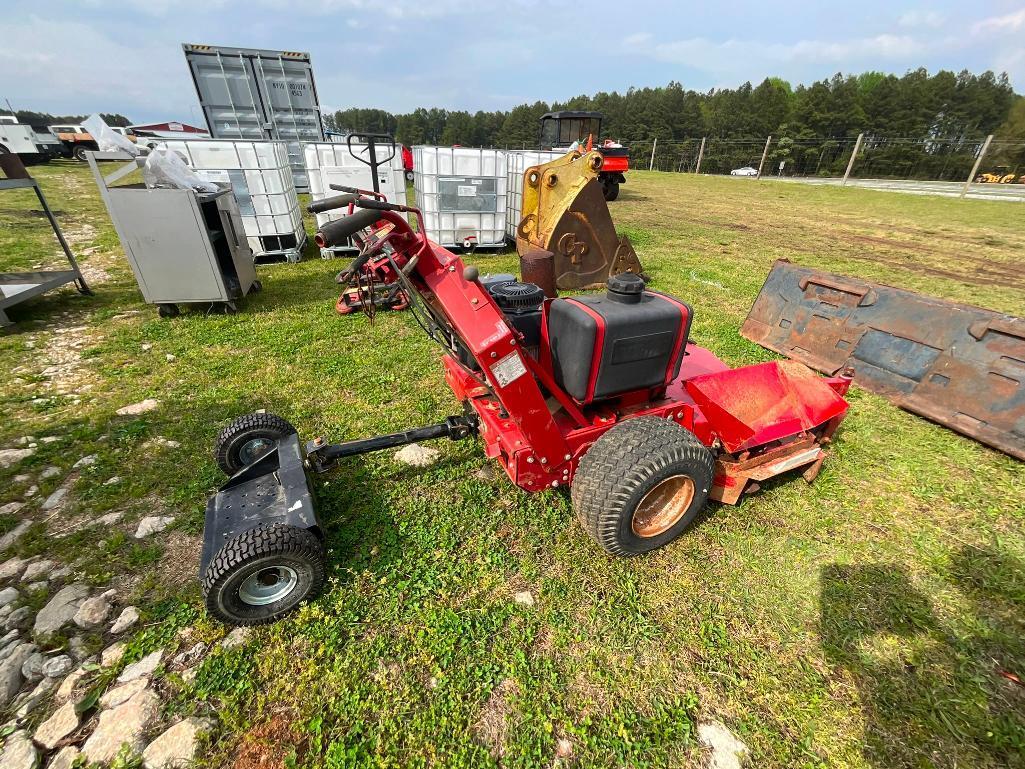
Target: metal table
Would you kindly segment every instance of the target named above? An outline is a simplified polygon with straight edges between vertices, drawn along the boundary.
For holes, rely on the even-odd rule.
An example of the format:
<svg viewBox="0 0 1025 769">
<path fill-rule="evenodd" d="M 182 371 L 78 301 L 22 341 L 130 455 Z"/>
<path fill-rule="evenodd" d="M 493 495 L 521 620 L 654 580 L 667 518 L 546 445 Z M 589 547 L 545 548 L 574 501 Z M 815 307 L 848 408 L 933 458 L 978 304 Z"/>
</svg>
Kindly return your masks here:
<svg viewBox="0 0 1025 769">
<path fill-rule="evenodd" d="M 72 269 L 66 270 L 18 272 L 0 272 L 0 327 L 12 324 L 5 312 L 6 308 L 13 306 L 60 286 L 74 282 L 79 293 L 92 295 L 75 258 L 36 180 L 28 174 L 17 155 L 5 154 L 0 157 L 0 166 L 8 178 L 0 180 L 0 190 L 33 189 Z"/>
</svg>

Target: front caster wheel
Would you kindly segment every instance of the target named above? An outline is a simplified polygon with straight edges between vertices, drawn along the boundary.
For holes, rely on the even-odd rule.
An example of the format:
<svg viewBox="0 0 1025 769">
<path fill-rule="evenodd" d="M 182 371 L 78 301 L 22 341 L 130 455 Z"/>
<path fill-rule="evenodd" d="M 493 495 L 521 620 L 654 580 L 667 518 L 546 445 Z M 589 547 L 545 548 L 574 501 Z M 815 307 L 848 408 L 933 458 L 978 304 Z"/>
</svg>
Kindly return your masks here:
<svg viewBox="0 0 1025 769">
<path fill-rule="evenodd" d="M 325 579 L 325 558 L 323 546 L 317 537 L 308 530 L 286 525 L 275 525 L 249 530 L 227 542 L 214 557 L 203 576 L 204 597 L 207 611 L 226 625 L 259 625 L 275 621 L 294 609 L 306 598 L 316 595 L 322 587 Z"/>
<path fill-rule="evenodd" d="M 158 305 L 158 315 L 162 318 L 172 318 L 176 317 L 180 314 L 180 310 L 177 304 L 166 303 Z"/>
<path fill-rule="evenodd" d="M 286 420 L 272 413 L 251 413 L 238 418 L 219 432 L 214 445 L 214 455 L 219 468 L 228 475 L 232 475 L 274 449 L 279 440 L 297 432 L 296 428 Z"/>
<path fill-rule="evenodd" d="M 641 554 L 664 546 L 683 533 L 705 505 L 712 485 L 714 460 L 712 454 L 694 435 L 678 424 L 665 418 L 645 416 L 625 420 L 602 435 L 582 457 L 571 487 L 572 504 L 577 517 L 585 530 L 598 544 L 611 553 L 626 556 Z"/>
</svg>

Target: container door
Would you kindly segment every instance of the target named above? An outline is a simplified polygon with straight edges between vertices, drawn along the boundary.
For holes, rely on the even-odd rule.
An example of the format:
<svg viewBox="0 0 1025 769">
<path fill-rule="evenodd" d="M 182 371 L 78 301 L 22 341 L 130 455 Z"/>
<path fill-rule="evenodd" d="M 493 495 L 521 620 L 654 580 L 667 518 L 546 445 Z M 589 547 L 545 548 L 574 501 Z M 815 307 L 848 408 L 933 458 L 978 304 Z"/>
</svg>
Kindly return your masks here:
<svg viewBox="0 0 1025 769">
<path fill-rule="evenodd" d="M 239 140 L 264 140 L 273 138 L 257 86 L 251 59 L 241 56 L 193 53 L 188 55 L 189 64 L 212 137 Z"/>
</svg>

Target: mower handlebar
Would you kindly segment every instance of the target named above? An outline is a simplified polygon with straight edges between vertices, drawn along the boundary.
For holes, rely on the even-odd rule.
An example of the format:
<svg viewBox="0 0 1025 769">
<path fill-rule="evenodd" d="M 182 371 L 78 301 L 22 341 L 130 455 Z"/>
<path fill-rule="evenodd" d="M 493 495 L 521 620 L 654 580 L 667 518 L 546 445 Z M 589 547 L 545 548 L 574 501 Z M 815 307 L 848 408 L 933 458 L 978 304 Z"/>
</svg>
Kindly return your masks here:
<svg viewBox="0 0 1025 769">
<path fill-rule="evenodd" d="M 385 201 L 362 198 L 355 202 L 356 207 L 363 209 L 386 211 L 406 212 L 410 210 L 408 207 L 396 204 L 392 204 Z"/>
<path fill-rule="evenodd" d="M 347 186 L 335 184 L 329 184 L 329 188 L 333 190 L 345 193 L 349 193 L 354 194 L 358 193 L 358 189 L 354 187 Z"/>
<path fill-rule="evenodd" d="M 326 223 L 317 232 L 314 239 L 317 246 L 321 248 L 330 247 L 341 244 L 352 235 L 361 230 L 374 224 L 380 217 L 374 210 L 360 210 L 342 219 Z"/>
<path fill-rule="evenodd" d="M 306 209 L 311 213 L 320 213 L 345 207 L 353 203 L 358 199 L 358 195 L 350 193 L 327 197 L 311 203 Z"/>
</svg>

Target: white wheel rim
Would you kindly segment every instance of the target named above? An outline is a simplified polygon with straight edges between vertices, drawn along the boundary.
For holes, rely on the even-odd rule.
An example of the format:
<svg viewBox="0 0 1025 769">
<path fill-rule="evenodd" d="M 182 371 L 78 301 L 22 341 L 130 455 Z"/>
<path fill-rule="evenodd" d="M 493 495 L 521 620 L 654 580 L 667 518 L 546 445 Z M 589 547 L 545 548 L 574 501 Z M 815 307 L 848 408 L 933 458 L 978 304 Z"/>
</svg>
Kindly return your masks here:
<svg viewBox="0 0 1025 769">
<path fill-rule="evenodd" d="M 298 583 L 298 576 L 295 570 L 288 566 L 278 565 L 259 569 L 247 577 L 238 590 L 239 599 L 245 604 L 253 606 L 261 606 L 273 603 L 282 599 L 292 592 Z"/>
</svg>

